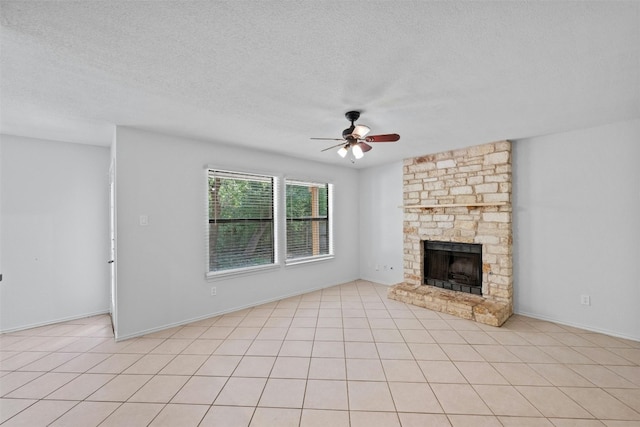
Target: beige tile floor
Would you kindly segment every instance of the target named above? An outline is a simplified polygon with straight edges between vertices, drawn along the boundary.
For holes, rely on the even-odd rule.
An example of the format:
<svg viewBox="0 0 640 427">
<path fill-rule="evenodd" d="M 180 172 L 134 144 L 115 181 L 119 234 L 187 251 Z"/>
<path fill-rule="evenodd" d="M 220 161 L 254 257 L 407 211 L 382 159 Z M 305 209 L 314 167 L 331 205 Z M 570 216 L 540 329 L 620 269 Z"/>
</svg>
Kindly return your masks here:
<svg viewBox="0 0 640 427">
<path fill-rule="evenodd" d="M 386 287 L 362 280 L 115 343 L 107 315 L 0 335 L 0 420 L 3 426 L 240 426 L 405 427 L 428 426 L 608 427 L 640 426 L 640 343 L 515 315 L 499 329 L 386 299 Z"/>
</svg>

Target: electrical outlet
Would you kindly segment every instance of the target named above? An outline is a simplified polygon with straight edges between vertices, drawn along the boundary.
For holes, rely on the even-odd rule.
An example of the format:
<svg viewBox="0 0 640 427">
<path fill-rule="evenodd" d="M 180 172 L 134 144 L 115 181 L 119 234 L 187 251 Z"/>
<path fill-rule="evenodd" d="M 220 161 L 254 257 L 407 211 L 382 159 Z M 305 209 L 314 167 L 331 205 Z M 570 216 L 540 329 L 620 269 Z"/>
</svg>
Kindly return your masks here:
<svg viewBox="0 0 640 427">
<path fill-rule="evenodd" d="M 210 295 L 213 296 L 215 296 L 217 294 L 217 290 L 216 287 L 211 287 L 210 291 Z"/>
<path fill-rule="evenodd" d="M 588 295 L 581 295 L 581 304 L 584 305 L 590 306 L 590 296 Z"/>
</svg>

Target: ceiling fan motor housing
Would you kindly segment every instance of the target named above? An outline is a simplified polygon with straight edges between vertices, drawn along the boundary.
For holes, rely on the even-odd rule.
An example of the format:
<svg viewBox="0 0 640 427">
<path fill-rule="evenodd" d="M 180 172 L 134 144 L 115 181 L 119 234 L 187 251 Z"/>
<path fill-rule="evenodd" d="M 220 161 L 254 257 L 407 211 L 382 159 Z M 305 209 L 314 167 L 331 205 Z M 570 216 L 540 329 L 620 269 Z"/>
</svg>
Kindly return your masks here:
<svg viewBox="0 0 640 427">
<path fill-rule="evenodd" d="M 342 135 L 343 139 L 348 140 L 350 140 L 355 139 L 352 134 L 355 129 L 355 127 L 353 124 L 352 126 L 344 130 L 343 129 Z"/>
</svg>

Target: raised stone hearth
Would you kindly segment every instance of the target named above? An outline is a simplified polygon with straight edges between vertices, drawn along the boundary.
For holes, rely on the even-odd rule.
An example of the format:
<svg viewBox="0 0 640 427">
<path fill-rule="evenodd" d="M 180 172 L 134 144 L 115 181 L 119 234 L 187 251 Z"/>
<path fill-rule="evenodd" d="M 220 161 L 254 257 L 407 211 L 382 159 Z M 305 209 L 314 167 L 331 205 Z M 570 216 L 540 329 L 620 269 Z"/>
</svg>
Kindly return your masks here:
<svg viewBox="0 0 640 427">
<path fill-rule="evenodd" d="M 390 288 L 387 297 L 419 306 L 443 312 L 495 326 L 501 326 L 513 312 L 511 176 L 511 145 L 508 140 L 404 160 L 404 282 Z M 427 285 L 424 276 L 424 241 L 482 244 L 482 295 L 478 295 Z"/>
<path fill-rule="evenodd" d="M 420 285 L 416 286 L 405 283 L 401 283 L 392 287 L 387 294 L 389 298 L 433 310 L 493 326 L 501 326 L 511 315 L 510 306 L 506 303 L 492 300 L 471 294 L 446 290 L 431 286 Z"/>
</svg>

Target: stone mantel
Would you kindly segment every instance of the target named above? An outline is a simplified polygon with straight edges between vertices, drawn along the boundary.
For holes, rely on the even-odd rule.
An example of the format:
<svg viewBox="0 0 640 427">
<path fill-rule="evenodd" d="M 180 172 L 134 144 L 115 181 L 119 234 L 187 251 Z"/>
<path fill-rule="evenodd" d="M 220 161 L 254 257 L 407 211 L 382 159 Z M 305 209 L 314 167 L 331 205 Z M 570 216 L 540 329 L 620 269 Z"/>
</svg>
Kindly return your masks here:
<svg viewBox="0 0 640 427">
<path fill-rule="evenodd" d="M 474 207 L 503 206 L 508 203 L 502 202 L 500 203 L 464 203 L 440 204 L 418 205 L 405 205 L 401 207 L 407 210 L 414 209 L 433 209 L 455 207 L 470 207 L 468 208 Z"/>
<path fill-rule="evenodd" d="M 511 195 L 512 189 L 511 144 L 508 140 L 404 160 L 403 168 L 404 188 L 404 282 L 391 288 L 388 297 L 499 327 L 513 312 L 512 235 Z M 423 240 L 482 244 L 483 273 L 482 278 L 482 297 L 423 285 Z"/>
</svg>

